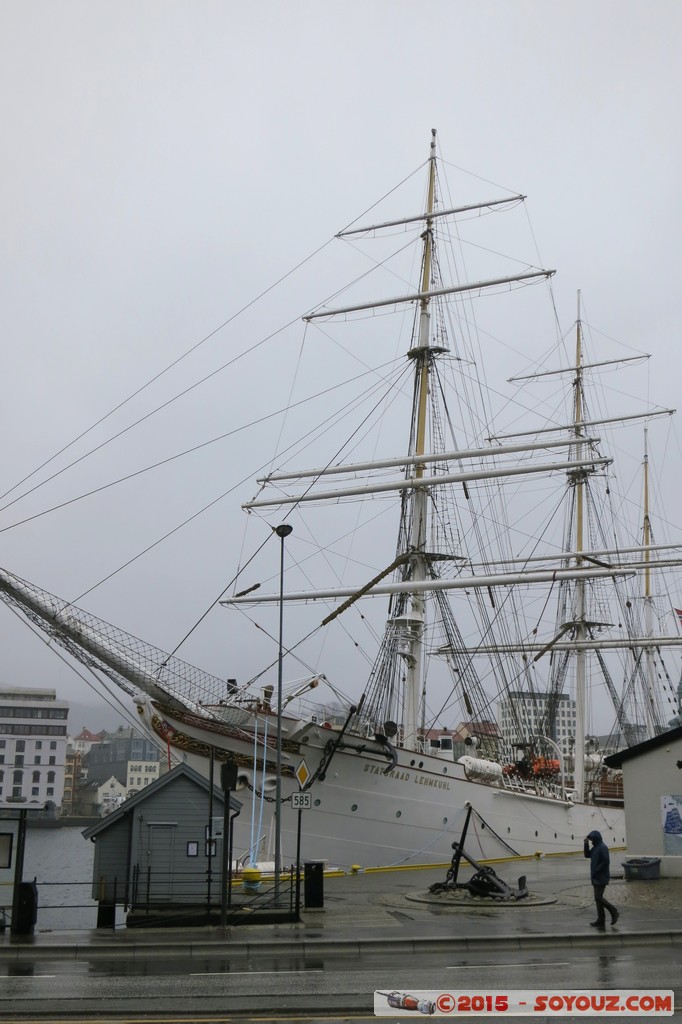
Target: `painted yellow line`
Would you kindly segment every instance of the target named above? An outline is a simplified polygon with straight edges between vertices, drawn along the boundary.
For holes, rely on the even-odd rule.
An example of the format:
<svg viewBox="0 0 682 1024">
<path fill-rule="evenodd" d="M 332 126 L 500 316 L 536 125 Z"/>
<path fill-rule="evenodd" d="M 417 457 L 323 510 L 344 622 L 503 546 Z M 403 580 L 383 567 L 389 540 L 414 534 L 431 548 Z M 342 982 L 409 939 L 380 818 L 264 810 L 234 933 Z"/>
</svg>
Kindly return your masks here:
<svg viewBox="0 0 682 1024">
<path fill-rule="evenodd" d="M 538 851 L 534 854 L 504 857 L 484 859 L 477 861 L 482 864 L 495 864 L 531 861 L 548 858 L 584 856 L 582 848 L 578 850 L 567 852 L 543 853 Z M 406 865 L 382 866 L 361 868 L 356 872 L 348 871 L 344 874 L 359 874 L 382 873 L 393 871 L 417 871 L 446 869 L 450 867 L 451 861 L 440 863 Z M 625 850 L 625 848 L 611 847 L 611 852 L 617 852 Z"/>
</svg>

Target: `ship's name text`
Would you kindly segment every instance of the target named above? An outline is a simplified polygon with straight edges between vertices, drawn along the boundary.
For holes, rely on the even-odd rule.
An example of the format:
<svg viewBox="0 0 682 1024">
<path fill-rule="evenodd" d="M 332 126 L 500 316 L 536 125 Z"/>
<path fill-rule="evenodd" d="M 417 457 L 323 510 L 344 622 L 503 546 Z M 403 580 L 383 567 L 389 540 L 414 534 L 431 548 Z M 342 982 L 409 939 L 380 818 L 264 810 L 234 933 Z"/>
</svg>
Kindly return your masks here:
<svg viewBox="0 0 682 1024">
<path fill-rule="evenodd" d="M 411 774 L 406 771 L 394 769 L 387 773 L 380 765 L 366 764 L 363 771 L 373 774 L 382 775 L 386 774 L 388 778 L 393 778 L 402 781 L 410 781 Z M 423 775 L 415 775 L 412 780 L 415 784 L 450 791 L 450 785 L 449 780 L 428 777 Z"/>
</svg>

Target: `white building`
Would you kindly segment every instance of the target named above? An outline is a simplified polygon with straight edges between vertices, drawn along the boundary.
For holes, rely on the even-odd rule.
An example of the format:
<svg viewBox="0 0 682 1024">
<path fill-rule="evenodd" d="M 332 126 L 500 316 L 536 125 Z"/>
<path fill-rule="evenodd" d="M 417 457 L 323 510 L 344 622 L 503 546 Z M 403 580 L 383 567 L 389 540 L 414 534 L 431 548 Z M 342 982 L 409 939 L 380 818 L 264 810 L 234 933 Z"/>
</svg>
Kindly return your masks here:
<svg viewBox="0 0 682 1024">
<path fill-rule="evenodd" d="M 59 808 L 62 804 L 67 733 L 68 702 L 57 700 L 55 689 L 8 688 L 0 686 L 0 801 L 19 809 L 38 810 Z"/>
<path fill-rule="evenodd" d="M 126 788 L 113 774 L 109 779 L 102 781 L 92 781 L 84 783 L 79 790 L 79 813 L 93 817 L 97 816 L 104 817 L 118 809 L 126 799 Z"/>
<path fill-rule="evenodd" d="M 138 760 L 134 761 L 129 761 L 127 765 L 127 795 L 131 796 L 148 786 L 159 778 L 160 772 L 160 763 L 158 760 L 154 761 L 145 761 Z"/>
<path fill-rule="evenodd" d="M 505 750 L 509 756 L 513 754 L 512 744 L 535 737 L 547 735 L 555 741 L 564 755 L 571 753 L 575 737 L 576 725 L 576 701 L 565 695 L 554 697 L 550 694 L 541 692 L 532 695 L 523 691 L 512 691 L 497 704 L 497 719 Z M 548 732 L 548 722 L 551 700 L 555 701 L 555 719 L 553 725 Z"/>
<path fill-rule="evenodd" d="M 662 877 L 682 877 L 682 725 L 606 758 L 605 763 L 612 769 L 622 769 L 623 775 L 628 858 L 660 858 L 660 873 Z"/>
</svg>

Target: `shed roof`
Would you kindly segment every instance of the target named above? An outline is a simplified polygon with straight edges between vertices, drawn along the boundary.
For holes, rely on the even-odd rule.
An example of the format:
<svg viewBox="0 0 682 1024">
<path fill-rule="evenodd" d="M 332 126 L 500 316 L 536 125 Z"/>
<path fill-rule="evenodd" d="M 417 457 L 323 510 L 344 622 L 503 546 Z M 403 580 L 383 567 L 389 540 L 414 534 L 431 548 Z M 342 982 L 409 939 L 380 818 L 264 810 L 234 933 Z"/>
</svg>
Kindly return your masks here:
<svg viewBox="0 0 682 1024">
<path fill-rule="evenodd" d="M 662 746 L 682 739 L 682 726 L 678 726 L 654 737 L 604 758 L 604 763 L 610 768 L 620 768 L 624 762 L 634 759 Z"/>
<path fill-rule="evenodd" d="M 160 777 L 147 787 L 125 800 L 121 806 L 94 825 L 84 830 L 82 834 L 86 838 L 92 838 L 113 825 L 136 807 L 148 800 L 165 787 L 172 784 L 179 778 L 184 776 L 208 793 L 209 789 L 209 782 L 204 776 L 187 765 L 183 763 Z M 213 791 L 214 798 L 223 806 L 224 794 L 222 788 L 214 783 Z M 231 793 L 230 798 L 230 806 L 232 810 L 237 811 L 241 809 L 241 803 Z"/>
</svg>

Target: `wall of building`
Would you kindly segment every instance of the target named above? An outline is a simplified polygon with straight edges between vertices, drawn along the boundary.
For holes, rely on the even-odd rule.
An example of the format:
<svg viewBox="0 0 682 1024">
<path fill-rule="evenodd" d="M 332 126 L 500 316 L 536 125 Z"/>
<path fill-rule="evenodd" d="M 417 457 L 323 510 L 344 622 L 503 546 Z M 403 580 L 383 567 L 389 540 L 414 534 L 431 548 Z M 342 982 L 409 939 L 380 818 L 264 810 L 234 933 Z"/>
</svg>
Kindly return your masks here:
<svg viewBox="0 0 682 1024">
<path fill-rule="evenodd" d="M 68 702 L 56 700 L 55 690 L 14 688 L 3 687 L 0 691 L 0 798 L 16 807 L 42 811 L 46 804 L 59 809 L 62 803 L 67 736 Z"/>
<path fill-rule="evenodd" d="M 96 838 L 93 871 L 93 881 L 92 896 L 95 900 L 121 903 L 129 902 L 130 896 L 128 871 L 129 867 L 128 851 L 132 826 L 132 817 L 128 814 L 119 820 L 113 822 L 104 834 Z"/>
<path fill-rule="evenodd" d="M 626 826 L 628 857 L 653 856 L 661 858 L 661 875 L 682 877 L 682 835 L 665 835 L 663 828 L 664 813 L 662 803 L 663 798 L 678 797 L 677 806 L 682 809 L 682 771 L 677 766 L 677 761 L 682 761 L 682 738 L 666 744 L 623 762 Z M 675 806 L 675 801 L 667 807 Z"/>
<path fill-rule="evenodd" d="M 550 695 L 546 693 L 537 693 L 532 696 L 525 692 L 513 691 L 506 697 L 497 703 L 497 719 L 508 757 L 511 752 L 511 745 L 523 737 L 545 735 L 547 710 Z M 576 700 L 560 694 L 556 699 L 556 713 L 554 739 L 564 755 L 571 753 L 576 728 Z"/>
<path fill-rule="evenodd" d="M 139 794 L 133 799 L 128 813 L 125 805 L 114 819 L 94 837 L 96 845 L 93 890 L 93 898 L 113 900 L 114 882 L 116 878 L 117 902 L 123 902 L 122 878 L 129 873 L 127 902 L 160 904 L 197 903 L 206 899 L 208 862 L 206 836 L 209 807 L 209 795 L 206 787 L 182 774 L 154 790 Z M 219 838 L 211 859 L 214 894 L 219 891 L 220 879 L 222 838 Z M 222 816 L 222 799 L 214 792 L 213 816 Z"/>
<path fill-rule="evenodd" d="M 160 764 L 159 760 L 149 761 L 136 760 L 127 762 L 127 795 L 130 796 L 138 792 L 147 787 L 158 779 L 159 775 Z"/>
</svg>

